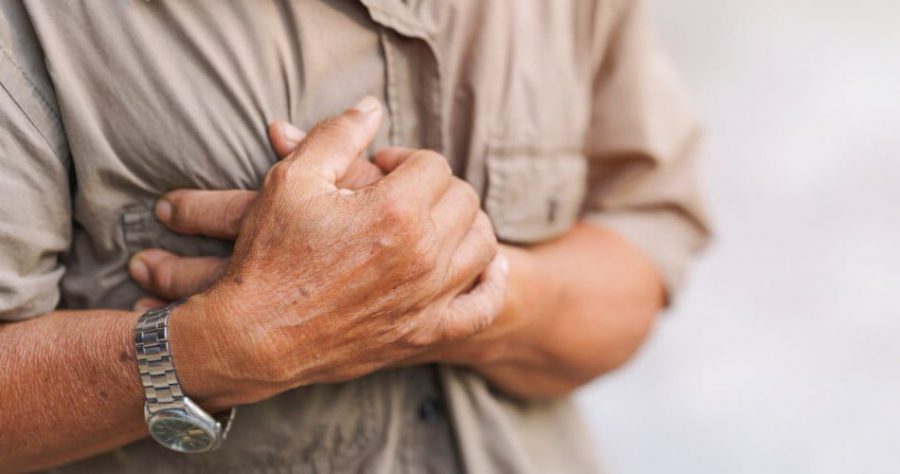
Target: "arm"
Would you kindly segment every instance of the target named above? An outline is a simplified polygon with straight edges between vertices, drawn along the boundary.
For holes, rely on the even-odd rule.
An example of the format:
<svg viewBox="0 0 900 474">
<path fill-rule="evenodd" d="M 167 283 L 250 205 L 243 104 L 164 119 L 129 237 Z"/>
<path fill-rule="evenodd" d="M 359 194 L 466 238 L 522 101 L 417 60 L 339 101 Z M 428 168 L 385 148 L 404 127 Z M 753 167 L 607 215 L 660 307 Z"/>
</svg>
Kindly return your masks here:
<svg viewBox="0 0 900 474">
<path fill-rule="evenodd" d="M 501 250 L 508 256 L 510 263 L 509 289 L 504 309 L 492 327 L 463 344 L 452 346 L 438 354 L 435 358 L 471 366 L 497 387 L 514 396 L 533 399 L 550 398 L 563 395 L 627 361 L 643 340 L 663 305 L 663 285 L 657 269 L 642 251 L 614 233 L 588 224 L 580 224 L 560 238 L 528 248 L 505 247 Z"/>
<path fill-rule="evenodd" d="M 146 427 L 142 418 L 144 397 L 137 371 L 134 344 L 134 326 L 139 313 L 98 310 L 94 311 L 57 311 L 25 321 L 0 324 L 0 428 L 0 472 L 15 472 L 45 468 L 106 451 L 146 436 Z M 213 393 L 196 381 L 195 373 L 216 373 L 211 367 L 204 367 L 214 359 L 201 357 L 207 348 L 200 345 L 173 341 L 173 350 L 180 360 L 192 362 L 179 365 L 179 376 L 187 390 L 209 409 L 215 411 L 226 407 L 207 403 Z M 190 325 L 183 325 L 186 314 L 179 308 L 172 320 L 171 333 L 180 340 L 198 340 Z"/>
<path fill-rule="evenodd" d="M 137 315 L 114 311 L 92 312 L 55 312 L 26 321 L 0 324 L 0 386 L 3 390 L 0 403 L 0 452 L 17 454 L 0 456 L 0 471 L 11 472 L 39 469 L 110 449 L 139 438 L 145 430 L 141 416 L 143 394 L 136 374 L 132 334 Z"/>
<path fill-rule="evenodd" d="M 688 205 L 696 188 L 690 183 L 679 183 L 694 154 L 692 133 L 684 133 L 668 161 L 630 186 L 641 200 L 631 204 L 630 199 L 595 187 L 586 219 L 560 238 L 530 247 L 501 247 L 509 262 L 509 288 L 503 308 L 494 323 L 482 332 L 457 343 L 447 344 L 403 361 L 407 364 L 439 362 L 470 366 L 498 388 L 522 399 L 539 399 L 560 396 L 625 362 L 638 348 L 677 282 L 677 276 L 688 256 L 704 241 L 705 229 L 694 223 L 702 214 Z M 250 191 L 177 191 L 164 197 L 174 211 L 159 218 L 173 230 L 233 239 L 246 208 L 256 197 Z M 210 285 L 220 276 L 227 260 L 201 257 L 180 257 L 155 248 L 139 253 L 132 261 L 143 263 L 141 272 L 132 264 L 132 276 L 151 293 L 167 299 L 178 299 Z M 656 186 L 684 188 L 687 195 L 668 200 L 652 191 Z M 281 156 L 288 153 L 295 144 L 287 145 L 273 132 L 273 144 Z M 150 307 L 163 302 L 145 298 L 141 303 Z M 650 153 L 634 153 L 634 160 L 646 160 Z M 623 157 L 621 153 L 611 150 L 597 155 Z M 606 166 L 599 158 L 593 165 Z"/>
<path fill-rule="evenodd" d="M 499 388 L 521 398 L 543 398 L 561 395 L 621 365 L 638 348 L 667 299 L 675 294 L 691 255 L 701 247 L 708 235 L 697 182 L 698 128 L 694 116 L 651 33 L 643 1 L 609 1 L 610 11 L 604 10 L 597 16 L 592 115 L 585 151 L 590 170 L 588 197 L 583 222 L 555 240 L 524 248 L 503 248 L 511 261 L 510 288 L 504 310 L 493 327 L 468 342 L 441 353 L 437 357 L 471 366 Z"/>
<path fill-rule="evenodd" d="M 544 399 L 563 395 L 627 361 L 643 340 L 664 303 L 664 289 L 658 269 L 644 252 L 613 232 L 587 223 L 582 223 L 560 238 L 528 248 L 502 246 L 501 251 L 509 261 L 509 282 L 504 305 L 493 324 L 484 331 L 462 341 L 445 345 L 403 361 L 405 365 L 438 362 L 470 366 L 498 388 L 514 396 L 529 399 Z M 226 261 L 213 258 L 180 257 L 155 249 L 142 252 L 135 260 L 145 259 L 150 275 L 132 273 L 141 284 L 157 295 L 177 299 L 215 280 Z M 192 232 L 209 232 L 221 222 L 236 222 L 235 218 L 203 220 L 202 216 L 219 216 L 226 211 L 216 204 L 227 201 L 207 191 L 185 191 L 169 195 L 179 210 L 176 228 Z M 151 306 L 165 303 L 145 299 L 144 304 Z"/>
<path fill-rule="evenodd" d="M 495 322 L 484 331 L 456 344 L 449 344 L 403 362 L 410 364 L 438 361 L 472 367 L 498 388 L 523 399 L 558 397 L 625 362 L 647 334 L 657 313 L 676 291 L 687 262 L 708 236 L 696 181 L 697 124 L 650 35 L 641 1 L 619 0 L 598 15 L 591 123 L 585 150 L 590 169 L 589 191 L 582 222 L 559 238 L 527 248 L 502 247 L 510 262 L 509 290 L 503 310 Z M 213 282 L 225 261 L 183 258 L 158 250 L 141 252 L 151 270 L 141 275 L 133 271 L 134 278 L 153 294 L 175 299 Z M 208 233 L 217 221 L 239 221 L 243 211 L 235 205 L 226 210 L 198 190 L 168 196 L 181 211 L 175 220 L 160 218 L 174 230 L 189 233 Z M 273 145 L 280 154 L 288 153 L 284 146 L 273 134 Z M 213 233 L 220 237 L 234 237 L 227 233 Z"/>
<path fill-rule="evenodd" d="M 169 324 L 170 345 L 184 391 L 210 412 L 259 401 L 301 385 L 351 380 L 449 341 L 464 338 L 490 324 L 502 304 L 506 275 L 495 258 L 497 245 L 470 189 L 452 175 L 444 160 L 431 154 L 395 150 L 390 152 L 400 165 L 376 187 L 366 187 L 353 196 L 340 192 L 335 184 L 371 140 L 380 123 L 381 111 L 376 101 L 369 100 L 311 131 L 303 148 L 271 170 L 256 202 L 241 226 L 241 235 L 224 278 L 174 311 Z M 52 311 L 25 321 L 5 323 L 0 329 L 0 450 L 0 470 L 31 470 L 54 465 L 110 449 L 143 436 L 142 399 L 132 339 L 137 314 L 119 311 Z M 490 277 L 468 290 L 470 282 L 481 272 Z M 425 179 L 430 193 L 420 193 L 414 185 Z"/>
</svg>

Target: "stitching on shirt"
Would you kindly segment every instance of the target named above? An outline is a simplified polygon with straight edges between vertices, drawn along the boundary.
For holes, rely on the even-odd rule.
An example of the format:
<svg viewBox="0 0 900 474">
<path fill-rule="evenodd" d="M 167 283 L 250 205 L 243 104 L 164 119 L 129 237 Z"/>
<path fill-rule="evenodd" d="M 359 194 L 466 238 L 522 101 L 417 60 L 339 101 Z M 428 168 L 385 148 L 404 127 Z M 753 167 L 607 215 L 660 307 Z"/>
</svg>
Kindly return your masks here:
<svg viewBox="0 0 900 474">
<path fill-rule="evenodd" d="M 60 120 L 58 113 L 41 91 L 12 57 L 8 50 L 0 43 L 0 49 L 6 57 L 9 62 L 13 65 L 20 74 L 29 84 L 36 93 L 45 108 L 45 110 L 58 120 Z"/>
<path fill-rule="evenodd" d="M 393 57 L 392 46 L 385 30 L 381 28 L 380 35 L 382 48 L 385 55 L 386 70 L 387 100 L 390 117 L 390 141 L 392 145 L 396 145 L 400 143 L 400 132 L 402 121 L 402 117 L 399 102 L 399 94 L 397 88 L 397 80 L 395 68 L 396 59 Z"/>
<path fill-rule="evenodd" d="M 368 9 L 382 17 L 381 22 L 390 24 L 393 29 L 397 30 L 406 36 L 419 37 L 425 39 L 430 39 L 429 35 L 420 25 L 410 22 L 383 8 L 379 5 L 368 2 L 363 2 Z"/>
<path fill-rule="evenodd" d="M 38 88 L 30 78 L 21 68 L 6 48 L 0 43 L 0 51 L 8 63 L 14 68 L 30 87 L 38 98 L 43 110 L 55 119 L 54 125 L 58 128 L 61 128 L 61 122 L 58 114 Z M 63 157 L 60 155 L 59 144 L 53 144 L 56 142 L 50 139 L 44 131 L 36 122 L 26 108 L 9 87 L 0 80 L 0 85 L 19 109 L 23 115 L 40 135 L 50 149 L 57 158 L 63 161 Z"/>
</svg>

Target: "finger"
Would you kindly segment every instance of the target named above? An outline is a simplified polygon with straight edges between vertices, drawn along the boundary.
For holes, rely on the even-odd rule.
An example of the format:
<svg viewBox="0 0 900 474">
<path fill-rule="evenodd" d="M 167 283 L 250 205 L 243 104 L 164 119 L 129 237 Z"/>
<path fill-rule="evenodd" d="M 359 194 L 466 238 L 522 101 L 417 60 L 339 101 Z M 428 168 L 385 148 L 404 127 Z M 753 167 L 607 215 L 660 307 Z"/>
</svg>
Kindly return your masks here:
<svg viewBox="0 0 900 474">
<path fill-rule="evenodd" d="M 155 211 L 157 218 L 173 231 L 189 235 L 203 235 L 217 238 L 232 239 L 236 238 L 243 217 L 256 197 L 256 191 L 238 190 L 217 191 L 199 190 L 177 190 L 165 194 L 156 204 Z"/>
<path fill-rule="evenodd" d="M 142 287 L 154 295 L 167 300 L 178 300 L 203 291 L 213 284 L 224 272 L 227 265 L 227 259 L 215 257 L 181 257 L 160 249 L 148 249 L 135 254 L 129 262 L 129 272 L 133 279 Z"/>
<path fill-rule="evenodd" d="M 453 176 L 447 160 L 435 151 L 392 148 L 386 149 L 388 154 L 396 153 L 403 155 L 396 159 L 397 166 L 390 171 L 376 186 L 382 189 L 389 189 L 395 198 L 425 204 L 429 210 L 439 201 L 451 183 Z M 376 163 L 382 162 L 383 149 L 376 155 Z"/>
<path fill-rule="evenodd" d="M 137 300 L 137 301 L 133 306 L 133 311 L 141 312 L 145 312 L 154 309 L 163 307 L 167 305 L 167 302 L 156 298 L 148 297 L 144 297 Z"/>
<path fill-rule="evenodd" d="M 455 252 L 462 239 L 469 231 L 475 221 L 480 209 L 479 199 L 473 188 L 467 183 L 457 178 L 452 178 L 451 183 L 446 191 L 432 209 L 431 216 L 435 226 L 436 234 L 441 236 L 445 248 L 450 252 Z"/>
<path fill-rule="evenodd" d="M 352 162 L 344 176 L 338 181 L 337 186 L 343 189 L 355 190 L 371 185 L 384 176 L 380 168 L 366 159 L 364 155 L 360 155 L 357 159 Z M 284 158 L 294 151 L 306 135 L 304 131 L 287 122 L 281 121 L 274 121 L 270 125 L 268 130 L 271 144 L 279 158 Z"/>
<path fill-rule="evenodd" d="M 395 169 L 404 161 L 415 152 L 419 150 L 416 149 L 404 147 L 387 147 L 378 151 L 375 156 L 374 163 L 385 173 L 389 173 Z"/>
<path fill-rule="evenodd" d="M 482 274 L 476 286 L 468 292 L 460 295 L 453 299 L 450 303 L 448 312 L 442 326 L 444 339 L 450 341 L 468 338 L 480 332 L 490 326 L 499 314 L 505 302 L 509 270 L 508 259 L 502 254 L 497 254 Z"/>
<path fill-rule="evenodd" d="M 306 133 L 289 122 L 278 120 L 271 123 L 268 128 L 268 133 L 271 145 L 279 158 L 285 158 L 293 152 L 305 137 Z"/>
<path fill-rule="evenodd" d="M 380 168 L 363 157 L 359 157 L 353 162 L 345 175 L 341 178 L 337 184 L 339 188 L 353 190 L 357 190 L 373 184 L 379 180 L 384 176 Z"/>
<path fill-rule="evenodd" d="M 497 255 L 498 245 L 490 220 L 484 212 L 478 212 L 474 222 L 467 232 L 458 246 L 449 258 L 447 274 L 448 287 L 457 289 L 466 288 L 473 283 Z"/>
<path fill-rule="evenodd" d="M 273 168 L 292 168 L 296 166 L 301 170 L 311 172 L 323 178 L 333 186 L 345 175 L 351 164 L 370 144 L 382 122 L 382 109 L 379 101 L 369 95 L 339 116 L 323 121 L 314 127 L 300 143 L 297 149 Z"/>
</svg>

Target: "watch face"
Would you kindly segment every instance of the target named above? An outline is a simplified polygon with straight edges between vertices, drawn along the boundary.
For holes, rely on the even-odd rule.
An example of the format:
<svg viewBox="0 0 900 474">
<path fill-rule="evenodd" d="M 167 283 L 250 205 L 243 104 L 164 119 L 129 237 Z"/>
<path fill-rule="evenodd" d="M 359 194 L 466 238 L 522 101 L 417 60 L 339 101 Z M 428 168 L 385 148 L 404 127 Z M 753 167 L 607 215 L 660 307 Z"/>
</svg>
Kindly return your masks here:
<svg viewBox="0 0 900 474">
<path fill-rule="evenodd" d="M 197 421 L 179 412 L 159 412 L 151 418 L 148 426 L 151 436 L 161 444 L 173 450 L 184 452 L 200 452 L 208 450 L 214 442 L 214 435 L 205 428 Z"/>
</svg>

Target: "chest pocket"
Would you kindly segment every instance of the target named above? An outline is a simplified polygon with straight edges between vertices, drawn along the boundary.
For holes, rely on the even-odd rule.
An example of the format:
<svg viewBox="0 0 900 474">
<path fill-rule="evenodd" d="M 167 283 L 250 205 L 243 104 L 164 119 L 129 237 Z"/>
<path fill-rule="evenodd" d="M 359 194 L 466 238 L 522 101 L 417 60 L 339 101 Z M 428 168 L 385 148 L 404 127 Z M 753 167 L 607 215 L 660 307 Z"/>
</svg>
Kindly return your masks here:
<svg viewBox="0 0 900 474">
<path fill-rule="evenodd" d="M 504 241 L 523 244 L 540 242 L 563 234 L 573 226 L 578 218 L 586 190 L 587 170 L 586 159 L 580 151 L 573 148 L 559 147 L 545 148 L 504 144 L 489 145 L 486 158 L 487 176 L 487 189 L 485 197 L 485 209 L 492 220 L 499 239 Z"/>
</svg>

